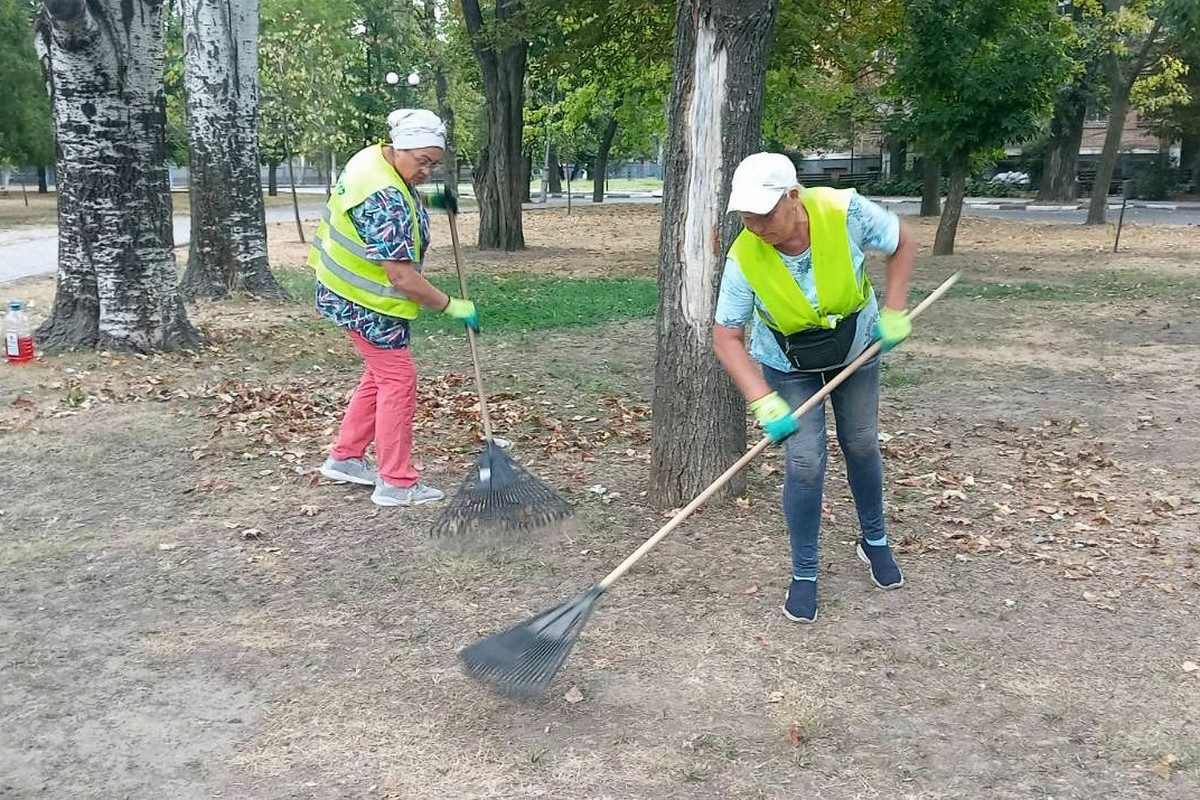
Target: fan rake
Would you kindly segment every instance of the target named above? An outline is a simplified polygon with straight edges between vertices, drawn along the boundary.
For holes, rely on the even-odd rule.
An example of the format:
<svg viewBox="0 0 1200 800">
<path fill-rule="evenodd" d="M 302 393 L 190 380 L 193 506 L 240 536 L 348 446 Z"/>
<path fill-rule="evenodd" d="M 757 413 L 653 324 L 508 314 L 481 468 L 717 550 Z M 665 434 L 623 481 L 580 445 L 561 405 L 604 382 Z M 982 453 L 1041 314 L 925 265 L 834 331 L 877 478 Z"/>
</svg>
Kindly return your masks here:
<svg viewBox="0 0 1200 800">
<path fill-rule="evenodd" d="M 485 446 L 474 467 L 467 473 L 456 494 L 440 517 L 434 523 L 431 531 L 432 537 L 454 544 L 486 543 L 513 535 L 547 529 L 573 516 L 574 508 L 551 487 L 513 460 L 495 439 L 485 393 L 475 332 L 468 327 L 467 333 L 480 407 Z M 467 297 L 467 286 L 461 260 L 455 213 L 451 211 L 449 217 L 452 245 L 462 296 Z"/>
<path fill-rule="evenodd" d="M 510 628 L 491 635 L 464 648 L 459 655 L 466 673 L 488 682 L 505 694 L 540 698 L 563 665 L 604 592 L 646 554 L 769 445 L 771 439 L 764 437 L 597 584 L 581 594 Z M 861 366 L 880 351 L 880 342 L 875 342 L 829 381 L 807 401 L 791 413 L 798 418 L 822 402 L 824 398 Z M 961 273 L 954 273 L 910 312 L 910 317 L 916 317 L 950 289 Z"/>
</svg>

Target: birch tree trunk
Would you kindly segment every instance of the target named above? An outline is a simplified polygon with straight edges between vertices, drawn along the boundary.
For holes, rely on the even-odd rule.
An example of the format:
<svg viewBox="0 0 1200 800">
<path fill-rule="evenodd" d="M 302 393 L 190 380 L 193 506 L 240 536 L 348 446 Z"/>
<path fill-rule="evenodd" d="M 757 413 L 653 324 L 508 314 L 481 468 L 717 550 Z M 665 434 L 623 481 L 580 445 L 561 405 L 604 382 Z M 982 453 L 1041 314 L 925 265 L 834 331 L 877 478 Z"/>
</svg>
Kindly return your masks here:
<svg viewBox="0 0 1200 800">
<path fill-rule="evenodd" d="M 51 315 L 36 333 L 40 344 L 47 349 L 90 347 L 144 351 L 192 347 L 201 337 L 189 323 L 177 285 L 165 141 L 162 3 L 156 0 L 45 0 L 38 12 L 36 46 L 48 72 L 57 149 L 56 180 L 58 190 L 59 264 L 57 290 Z"/>
<path fill-rule="evenodd" d="M 278 298 L 284 294 L 268 268 L 264 204 L 262 199 L 257 130 L 259 0 L 181 0 L 184 43 L 184 87 L 186 91 L 190 161 L 191 238 L 188 263 L 181 285 L 185 298 L 224 298 L 235 292 Z"/>
<path fill-rule="evenodd" d="M 517 29 L 523 10 L 523 0 L 496 0 L 494 21 L 485 24 L 478 0 L 461 0 L 464 16 L 474 52 L 481 69 L 486 103 L 487 137 L 475 167 L 474 179 L 480 214 L 478 245 L 480 249 L 524 250 L 525 246 L 522 222 L 522 181 L 524 177 L 523 128 L 523 91 L 527 60 L 528 44 Z"/>
<path fill-rule="evenodd" d="M 745 403 L 712 353 L 711 327 L 726 248 L 741 225 L 735 214 L 724 214 L 732 173 L 740 159 L 760 148 L 761 117 L 767 63 L 777 7 L 777 0 L 679 0 L 676 18 L 673 89 L 670 103 L 660 242 L 655 380 L 653 414 L 652 483 L 655 500 L 670 508 L 693 498 L 745 451 L 746 439 Z M 745 483 L 735 478 L 724 491 L 740 494 Z"/>
</svg>

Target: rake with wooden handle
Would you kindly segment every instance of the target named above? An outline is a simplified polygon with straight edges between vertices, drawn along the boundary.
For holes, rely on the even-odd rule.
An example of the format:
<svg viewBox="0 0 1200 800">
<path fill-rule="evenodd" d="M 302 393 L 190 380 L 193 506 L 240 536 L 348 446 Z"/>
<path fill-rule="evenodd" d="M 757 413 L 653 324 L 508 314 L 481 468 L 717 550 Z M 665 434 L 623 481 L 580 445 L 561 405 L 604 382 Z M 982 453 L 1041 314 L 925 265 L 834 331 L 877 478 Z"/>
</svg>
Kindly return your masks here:
<svg viewBox="0 0 1200 800">
<path fill-rule="evenodd" d="M 505 693 L 535 697 L 542 695 L 567 658 L 582 629 L 592 614 L 600 598 L 608 588 L 770 444 L 770 438 L 764 437 L 597 584 L 578 596 L 545 611 L 513 627 L 487 637 L 463 649 L 460 658 L 468 674 L 486 680 Z M 875 342 L 843 369 L 808 400 L 791 413 L 798 418 L 817 405 L 856 370 L 880 351 L 880 342 Z M 910 311 L 910 319 L 918 316 L 952 287 L 961 274 L 956 272 Z"/>
<path fill-rule="evenodd" d="M 495 440 L 485 392 L 475 332 L 468 325 L 467 333 L 480 407 L 485 446 L 475 466 L 465 477 L 457 493 L 443 513 L 434 523 L 431 533 L 434 537 L 458 544 L 489 542 L 506 535 L 543 529 L 569 518 L 574 512 L 574 507 L 545 483 L 516 463 Z M 452 245 L 462 298 L 467 299 L 466 277 L 462 266 L 455 213 L 448 210 Z"/>
</svg>

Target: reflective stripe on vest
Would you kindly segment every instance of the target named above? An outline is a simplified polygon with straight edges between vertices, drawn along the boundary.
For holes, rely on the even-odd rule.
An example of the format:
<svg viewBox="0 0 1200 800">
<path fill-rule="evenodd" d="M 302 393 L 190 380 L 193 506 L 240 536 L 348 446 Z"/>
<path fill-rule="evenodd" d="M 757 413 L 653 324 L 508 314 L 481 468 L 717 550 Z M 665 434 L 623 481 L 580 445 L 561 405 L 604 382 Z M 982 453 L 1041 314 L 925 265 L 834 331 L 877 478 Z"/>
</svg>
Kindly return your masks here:
<svg viewBox="0 0 1200 800">
<path fill-rule="evenodd" d="M 408 297 L 397 291 L 389 284 L 381 284 L 359 275 L 337 264 L 322 247 L 323 241 L 319 235 L 314 238 L 314 249 L 319 252 L 319 256 L 323 267 L 344 282 L 368 292 L 386 297 L 403 300 Z"/>
<path fill-rule="evenodd" d="M 785 335 L 812 328 L 833 328 L 844 317 L 864 307 L 872 287 L 865 274 L 860 284 L 856 276 L 847 230 L 847 210 L 854 190 L 838 190 L 825 187 L 811 187 L 802 190 L 801 199 L 808 214 L 813 275 L 818 303 L 815 308 L 790 272 L 780 252 L 747 229 L 739 234 L 730 249 L 730 254 L 737 262 L 766 314 L 758 314 L 765 324 Z"/>
<path fill-rule="evenodd" d="M 415 260 L 411 263 L 419 271 L 422 248 L 418 207 L 408 187 L 383 155 L 382 146 L 376 145 L 362 150 L 348 161 L 323 212 L 307 262 L 316 272 L 318 280 L 334 293 L 354 303 L 390 316 L 411 319 L 417 316 L 421 306 L 391 286 L 381 260 L 369 258 L 366 248 L 348 212 L 376 192 L 390 188 L 398 189 L 404 197 L 411 219 Z"/>
</svg>

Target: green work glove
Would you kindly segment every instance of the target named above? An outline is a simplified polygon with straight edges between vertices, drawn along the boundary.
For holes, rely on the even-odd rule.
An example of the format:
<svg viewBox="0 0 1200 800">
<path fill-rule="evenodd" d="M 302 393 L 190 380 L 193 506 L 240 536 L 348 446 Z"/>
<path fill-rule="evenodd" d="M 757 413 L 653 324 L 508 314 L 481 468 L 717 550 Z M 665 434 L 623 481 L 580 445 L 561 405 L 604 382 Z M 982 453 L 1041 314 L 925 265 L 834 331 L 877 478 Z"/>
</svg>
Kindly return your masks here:
<svg viewBox="0 0 1200 800">
<path fill-rule="evenodd" d="M 786 401 L 776 392 L 772 392 L 750 403 L 750 410 L 754 412 L 760 426 L 773 443 L 779 443 L 797 431 L 798 425 L 797 421 L 791 414 L 792 410 Z"/>
<path fill-rule="evenodd" d="M 447 188 L 427 194 L 426 199 L 426 205 L 432 208 L 445 209 L 454 214 L 458 213 L 459 209 L 456 195 Z"/>
<path fill-rule="evenodd" d="M 875 328 L 876 337 L 880 340 L 882 352 L 886 352 L 898 345 L 910 335 L 912 327 L 907 311 L 889 308 L 885 306 L 880 312 Z"/>
<path fill-rule="evenodd" d="M 443 312 L 458 320 L 478 334 L 480 330 L 478 312 L 474 303 L 468 300 L 451 297 Z"/>
</svg>

